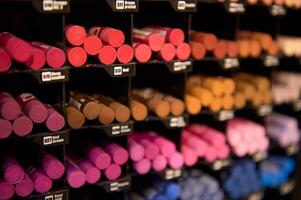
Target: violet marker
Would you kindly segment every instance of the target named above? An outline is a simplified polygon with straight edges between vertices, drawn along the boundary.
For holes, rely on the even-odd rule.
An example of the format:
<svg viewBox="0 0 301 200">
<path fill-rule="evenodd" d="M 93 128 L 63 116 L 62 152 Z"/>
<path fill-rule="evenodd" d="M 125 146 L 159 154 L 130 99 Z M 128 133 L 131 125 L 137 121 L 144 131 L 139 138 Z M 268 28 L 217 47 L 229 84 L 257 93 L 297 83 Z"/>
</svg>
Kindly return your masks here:
<svg viewBox="0 0 301 200">
<path fill-rule="evenodd" d="M 20 197 L 26 197 L 30 195 L 30 193 L 31 195 L 34 189 L 34 186 L 32 181 L 26 173 L 24 177 L 24 178 L 18 182 L 15 186 L 15 193 Z"/>
<path fill-rule="evenodd" d="M 3 119 L 0 118 L 0 128 L 1 126 L 0 133 L 0 139 L 4 139 L 7 138 L 11 135 L 13 128 L 11 122 L 7 120 Z"/>
<path fill-rule="evenodd" d="M 136 162 L 133 162 L 133 167 L 138 174 L 146 174 L 150 171 L 151 167 L 151 161 L 147 159 L 144 158 Z"/>
<path fill-rule="evenodd" d="M 118 179 L 121 175 L 122 171 L 120 166 L 113 163 L 109 165 L 107 169 L 104 170 L 104 174 L 107 179 L 111 181 L 114 180 Z"/>
<path fill-rule="evenodd" d="M 155 171 L 159 172 L 163 170 L 167 167 L 167 159 L 162 155 L 158 155 L 152 162 L 152 167 Z"/>
<path fill-rule="evenodd" d="M 39 193 L 45 193 L 49 192 L 52 187 L 52 180 L 47 176 L 45 174 L 42 170 L 34 168 L 35 167 L 30 167 L 27 171 L 33 183 L 35 191 Z"/>
<path fill-rule="evenodd" d="M 108 168 L 111 163 L 111 156 L 107 153 L 100 147 L 94 146 L 87 148 L 87 157 L 89 158 L 90 162 L 92 162 L 98 169 L 103 170 L 107 168 Z"/>
<path fill-rule="evenodd" d="M 15 99 L 9 93 L 5 92 L 0 92 L 0 113 L 3 118 L 9 120 L 15 120 L 21 113 L 21 109 L 19 105 Z"/>
<path fill-rule="evenodd" d="M 33 95 L 29 93 L 24 93 L 20 95 L 19 96 L 17 99 L 22 108 L 23 112 L 28 116 L 29 116 L 32 121 L 36 123 L 42 123 L 47 119 L 48 115 L 48 111 L 46 107 Z"/>
<path fill-rule="evenodd" d="M 137 161 L 141 160 L 144 156 L 145 155 L 145 151 L 143 147 L 144 146 L 142 146 L 132 139 L 130 138 L 128 139 L 129 145 L 129 151 L 128 149 L 130 158 L 133 161 Z"/>
<path fill-rule="evenodd" d="M 4 72 L 8 71 L 11 66 L 11 59 L 10 55 L 6 52 L 6 50 L 0 47 L 0 72 Z"/>
<path fill-rule="evenodd" d="M 168 163 L 171 168 L 176 170 L 181 168 L 183 166 L 184 162 L 182 154 L 178 152 L 176 152 L 168 158 Z"/>
<path fill-rule="evenodd" d="M 10 184 L 15 184 L 24 178 L 25 173 L 23 169 L 17 160 L 12 156 L 5 155 L 4 158 L 2 166 L 3 173 L 5 181 Z"/>
<path fill-rule="evenodd" d="M 79 188 L 83 186 L 85 184 L 86 180 L 86 175 L 72 160 L 68 159 L 67 160 L 67 169 L 66 178 L 69 185 L 73 188 Z"/>
<path fill-rule="evenodd" d="M 15 192 L 14 185 L 8 183 L 3 180 L 0 180 L 0 200 L 7 200 L 12 198 Z"/>
<path fill-rule="evenodd" d="M 122 165 L 126 163 L 128 161 L 129 155 L 126 149 L 125 149 L 119 145 L 115 143 L 108 143 L 104 145 L 105 150 L 110 154 L 114 163 L 118 165 Z"/>
<path fill-rule="evenodd" d="M 77 163 L 79 167 L 86 175 L 86 179 L 87 183 L 91 184 L 95 184 L 96 183 L 100 180 L 101 176 L 101 174 L 100 170 L 93 165 L 90 161 L 86 160 L 81 160 L 77 162 Z"/>
<path fill-rule="evenodd" d="M 33 127 L 33 123 L 31 119 L 25 115 L 23 114 L 18 117 L 18 118 L 13 121 L 13 132 L 17 135 L 21 137 L 27 136 L 28 134 L 32 132 Z"/>
<path fill-rule="evenodd" d="M 56 132 L 62 129 L 65 125 L 65 120 L 63 116 L 55 110 L 52 106 L 48 105 L 45 104 L 45 106 L 48 110 L 48 116 L 45 123 L 47 128 L 51 131 L 54 132 Z"/>
<path fill-rule="evenodd" d="M 65 167 L 61 161 L 60 161 L 52 155 L 51 154 L 43 153 L 42 157 L 41 158 L 41 166 L 47 176 L 54 180 L 58 179 L 62 177 L 65 171 Z"/>
</svg>

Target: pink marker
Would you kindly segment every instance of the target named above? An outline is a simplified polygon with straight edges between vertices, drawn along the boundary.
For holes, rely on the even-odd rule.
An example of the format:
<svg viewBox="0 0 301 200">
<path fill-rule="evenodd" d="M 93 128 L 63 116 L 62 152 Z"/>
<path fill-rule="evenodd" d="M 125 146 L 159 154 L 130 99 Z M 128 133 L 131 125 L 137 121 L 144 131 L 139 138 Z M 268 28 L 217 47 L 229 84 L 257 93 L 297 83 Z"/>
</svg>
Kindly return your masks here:
<svg viewBox="0 0 301 200">
<path fill-rule="evenodd" d="M 20 197 L 26 197 L 30 195 L 30 193 L 31 195 L 34 189 L 34 186 L 32 181 L 26 173 L 24 177 L 24 178 L 18 182 L 15 186 L 15 190 L 16 194 Z"/>
<path fill-rule="evenodd" d="M 184 42 L 185 36 L 183 30 L 182 30 L 178 28 L 172 28 L 160 26 L 148 26 L 145 28 L 144 29 L 149 31 L 156 32 L 160 33 L 165 39 L 166 41 L 171 43 L 176 46 L 177 46 Z"/>
<path fill-rule="evenodd" d="M 43 43 L 37 42 L 33 42 L 32 45 L 37 48 L 38 48 L 45 52 L 44 53 L 46 57 L 46 63 L 47 63 L 49 67 L 54 68 L 59 68 L 63 66 L 66 60 L 65 52 L 63 50 L 53 46 L 48 45 Z"/>
<path fill-rule="evenodd" d="M 11 66 L 11 58 L 7 51 L 6 50 L 0 47 L 0 72 L 4 72 L 8 71 Z"/>
<path fill-rule="evenodd" d="M 147 159 L 144 158 L 136 162 L 133 162 L 133 167 L 138 174 L 146 174 L 150 171 L 151 167 L 151 161 Z"/>
<path fill-rule="evenodd" d="M 242 136 L 239 131 L 236 130 L 232 128 L 227 128 L 226 135 L 228 141 L 232 147 L 235 147 L 240 145 L 243 139 Z"/>
<path fill-rule="evenodd" d="M 156 158 L 159 154 L 159 147 L 148 140 L 146 139 L 142 139 L 138 142 L 144 147 L 145 151 L 145 157 L 150 160 L 152 160 Z"/>
<path fill-rule="evenodd" d="M 179 169 L 183 166 L 184 162 L 182 154 L 178 152 L 175 152 L 173 155 L 168 158 L 168 162 L 169 166 L 173 169 Z"/>
<path fill-rule="evenodd" d="M 267 138 L 263 138 L 260 142 L 259 145 L 260 143 L 259 147 L 259 151 L 262 152 L 266 152 L 268 148 L 269 144 L 269 140 Z"/>
<path fill-rule="evenodd" d="M 225 159 L 229 157 L 230 151 L 229 147 L 225 144 L 223 145 L 222 145 L 216 148 L 218 158 L 221 159 Z"/>
<path fill-rule="evenodd" d="M 160 152 L 163 156 L 168 157 L 170 157 L 174 152 L 175 154 L 176 148 L 175 144 L 170 141 L 167 139 L 163 137 L 159 136 L 155 136 L 153 139 L 153 143 L 160 147 Z"/>
<path fill-rule="evenodd" d="M 182 43 L 178 45 L 176 49 L 176 56 L 180 61 L 184 61 L 188 60 L 191 55 L 191 48 L 189 44 L 187 43 Z"/>
<path fill-rule="evenodd" d="M 40 49 L 35 47 L 32 47 L 32 54 L 30 58 L 25 62 L 26 67 L 29 69 L 35 69 L 33 70 L 41 69 L 46 63 L 46 56 L 43 50 Z"/>
<path fill-rule="evenodd" d="M 69 62 L 72 66 L 76 67 L 80 67 L 84 65 L 86 63 L 87 59 L 87 54 L 85 50 L 81 47 L 71 47 L 66 50 L 66 55 Z"/>
<path fill-rule="evenodd" d="M 10 184 L 15 184 L 17 183 L 24 178 L 25 173 L 23 169 L 17 160 L 12 156 L 5 156 L 3 162 L 2 166 L 3 174 L 5 181 Z"/>
<path fill-rule="evenodd" d="M 86 175 L 74 162 L 69 159 L 67 161 L 67 170 L 66 178 L 69 185 L 73 188 L 79 188 L 83 186 L 85 184 L 86 180 Z"/>
<path fill-rule="evenodd" d="M 22 115 L 18 117 L 18 118 L 13 121 L 13 132 L 17 135 L 21 137 L 27 136 L 31 132 L 33 128 L 33 124 L 32 120 L 28 117 L 26 115 L 22 114 Z"/>
<path fill-rule="evenodd" d="M 101 176 L 101 172 L 89 161 L 87 160 L 82 160 L 78 162 L 78 165 L 81 170 L 86 173 L 86 179 L 87 183 L 91 184 L 95 184 L 96 183 L 100 180 Z"/>
<path fill-rule="evenodd" d="M 152 167 L 155 171 L 159 172 L 165 169 L 167 165 L 167 159 L 162 155 L 158 155 L 152 162 Z"/>
<path fill-rule="evenodd" d="M 196 164 L 198 160 L 198 156 L 193 149 L 192 149 L 184 144 L 183 143 L 181 148 L 182 148 L 181 152 L 183 156 L 184 162 L 185 165 L 188 166 L 192 166 Z"/>
<path fill-rule="evenodd" d="M 46 120 L 48 115 L 48 111 L 46 107 L 33 95 L 29 93 L 23 93 L 17 99 L 22 108 L 23 112 L 28 116 L 29 116 L 32 121 L 36 123 L 42 123 Z"/>
<path fill-rule="evenodd" d="M 94 147 L 90 147 L 87 151 L 87 155 L 91 163 L 92 162 L 98 169 L 103 170 L 107 168 L 108 168 L 111 163 L 111 158 L 109 154 L 105 152 L 102 148 L 95 146 Z"/>
<path fill-rule="evenodd" d="M 29 175 L 33 183 L 35 191 L 39 193 L 45 193 L 49 191 L 52 187 L 52 181 L 49 177 L 45 175 L 43 171 L 39 170 L 40 169 L 31 168 L 28 172 Z"/>
<path fill-rule="evenodd" d="M 142 146 L 133 140 L 134 139 L 129 138 L 128 140 L 129 144 L 129 155 L 131 160 L 133 161 L 137 161 L 141 160 L 144 156 L 145 155 L 145 151 L 143 147 L 144 146 Z"/>
<path fill-rule="evenodd" d="M 61 178 L 63 175 L 65 171 L 65 167 L 61 161 L 60 161 L 52 155 L 50 154 L 44 153 L 41 158 L 41 166 L 44 171 L 50 178 L 55 180 Z"/>
<path fill-rule="evenodd" d="M 101 42 L 100 38 L 95 35 L 89 35 L 85 40 L 83 47 L 84 49 L 88 55 L 97 55 L 100 51 L 103 45 L 102 44 L 102 40 Z"/>
<path fill-rule="evenodd" d="M 109 143 L 104 145 L 105 147 L 106 152 L 108 152 L 111 156 L 113 160 L 114 163 L 118 165 L 122 165 L 124 164 L 128 161 L 129 155 L 126 149 L 125 149 L 119 145 L 115 143 Z"/>
<path fill-rule="evenodd" d="M 21 109 L 18 103 L 17 102 L 9 93 L 5 92 L 0 92 L 0 113 L 3 118 L 9 120 L 15 120 L 21 113 Z"/>
<path fill-rule="evenodd" d="M 117 59 L 120 63 L 125 64 L 126 64 L 132 61 L 134 57 L 134 51 L 132 47 L 126 44 L 124 44 L 120 46 L 117 50 Z"/>
<path fill-rule="evenodd" d="M 65 125 L 65 120 L 63 116 L 55 110 L 52 106 L 48 105 L 45 105 L 48 110 L 48 114 L 49 113 L 45 123 L 48 129 L 53 132 L 56 132 L 62 129 Z"/>
<path fill-rule="evenodd" d="M 258 150 L 258 146 L 257 142 L 249 142 L 248 145 L 248 153 L 251 155 L 256 154 L 254 153 L 258 152 L 259 148 Z"/>
<path fill-rule="evenodd" d="M 4 200 L 11 199 L 13 196 L 15 191 L 14 189 L 14 185 L 8 183 L 3 180 L 0 180 L 0 200 Z"/>
<path fill-rule="evenodd" d="M 113 47 L 108 45 L 104 45 L 102 49 L 100 51 L 98 55 L 98 58 L 101 63 L 108 65 L 112 64 L 116 61 L 117 55 L 116 49 Z"/>
<path fill-rule="evenodd" d="M 233 149 L 236 156 L 241 157 L 245 156 L 247 153 L 247 149 L 245 144 L 243 143 L 242 142 L 240 146 L 237 146 Z"/>
<path fill-rule="evenodd" d="M 26 62 L 30 57 L 32 53 L 32 51 L 31 47 L 29 43 L 9 33 L 5 32 L 0 34 L 0 46 L 1 46 L 9 53 L 12 58 L 18 62 Z"/>
<path fill-rule="evenodd" d="M 105 169 L 104 173 L 105 177 L 109 180 L 114 180 L 118 179 L 121 175 L 121 173 L 122 171 L 120 166 L 113 163 L 112 164 L 111 163 L 107 169 Z"/>
<path fill-rule="evenodd" d="M 3 119 L 0 118 L 0 128 L 1 126 L 0 133 L 0 139 L 4 139 L 7 138 L 11 135 L 13 128 L 11 122 L 7 120 Z"/>
<path fill-rule="evenodd" d="M 87 34 L 85 28 L 81 26 L 77 25 L 67 25 L 65 28 L 65 37 L 68 42 L 72 45 L 77 46 L 79 46 L 83 44 L 87 36 Z"/>
<path fill-rule="evenodd" d="M 205 160 L 210 163 L 214 161 L 218 158 L 218 156 L 217 152 L 215 148 L 211 146 L 208 146 L 206 153 L 204 157 Z"/>
</svg>

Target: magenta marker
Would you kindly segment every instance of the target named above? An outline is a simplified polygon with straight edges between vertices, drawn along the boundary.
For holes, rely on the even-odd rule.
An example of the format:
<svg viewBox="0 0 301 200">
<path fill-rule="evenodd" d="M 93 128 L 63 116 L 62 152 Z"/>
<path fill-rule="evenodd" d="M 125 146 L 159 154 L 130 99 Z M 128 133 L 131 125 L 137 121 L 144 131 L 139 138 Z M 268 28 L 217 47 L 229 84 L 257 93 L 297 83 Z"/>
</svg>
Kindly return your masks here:
<svg viewBox="0 0 301 200">
<path fill-rule="evenodd" d="M 208 146 L 208 144 L 204 141 L 198 137 L 190 133 L 185 130 L 184 131 L 182 138 L 183 136 L 183 143 L 195 151 L 199 157 L 203 157 L 206 153 Z"/>
<path fill-rule="evenodd" d="M 129 138 L 128 140 L 129 144 L 129 155 L 131 160 L 133 161 L 137 161 L 141 160 L 144 156 L 145 155 L 145 151 L 143 147 L 144 146 L 142 146 L 133 140 L 134 139 Z"/>
<path fill-rule="evenodd" d="M 167 165 L 167 159 L 162 155 L 158 155 L 152 162 L 152 167 L 155 171 L 159 172 L 165 169 Z"/>
<path fill-rule="evenodd" d="M 33 124 L 32 120 L 28 117 L 26 115 L 22 114 L 22 115 L 18 117 L 18 118 L 13 121 L 13 132 L 17 135 L 21 137 L 23 137 L 31 133 L 31 132 L 33 128 Z M 1 129 L 0 131 L 1 133 Z"/>
<path fill-rule="evenodd" d="M 198 160 L 198 156 L 193 149 L 192 149 L 184 144 L 183 143 L 181 148 L 182 148 L 181 152 L 183 156 L 184 162 L 185 165 L 188 166 L 192 166 L 196 164 Z"/>
<path fill-rule="evenodd" d="M 221 135 L 223 134 L 219 132 L 212 129 L 209 129 L 208 127 L 207 131 L 204 131 L 201 135 L 202 138 L 209 143 L 213 144 L 214 146 L 218 146 L 224 144 L 225 142 L 225 138 Z"/>
<path fill-rule="evenodd" d="M 96 183 L 100 180 L 101 176 L 101 174 L 100 170 L 93 165 L 90 161 L 86 160 L 81 160 L 77 163 L 79 167 L 86 175 L 86 179 L 87 183 L 91 184 L 95 184 Z"/>
<path fill-rule="evenodd" d="M 10 184 L 15 184 L 24 178 L 25 173 L 23 169 L 17 160 L 12 156 L 5 156 L 3 162 L 2 168 L 5 181 Z"/>
<path fill-rule="evenodd" d="M 34 186 L 32 181 L 26 173 L 24 177 L 24 178 L 18 182 L 15 186 L 15 193 L 20 197 L 26 197 L 30 195 L 30 193 L 31 195 L 34 189 Z"/>
<path fill-rule="evenodd" d="M 174 152 L 175 154 L 176 148 L 175 144 L 163 137 L 158 136 L 153 139 L 153 143 L 160 147 L 160 152 L 163 156 L 167 157 L 170 157 Z"/>
<path fill-rule="evenodd" d="M 38 48 L 45 52 L 44 53 L 46 57 L 46 63 L 52 68 L 59 68 L 63 66 L 66 60 L 65 52 L 63 50 L 53 46 L 48 45 L 43 43 L 38 42 L 34 42 L 31 44 L 37 48 Z"/>
<path fill-rule="evenodd" d="M 21 109 L 18 103 L 17 102 L 9 93 L 5 92 L 0 92 L 0 113 L 3 118 L 9 120 L 13 120 L 17 118 L 21 113 Z"/>
<path fill-rule="evenodd" d="M 73 188 L 79 188 L 83 186 L 85 184 L 86 180 L 86 175 L 74 162 L 69 159 L 67 161 L 67 168 L 66 179 L 69 185 Z"/>
<path fill-rule="evenodd" d="M 61 161 L 60 161 L 52 155 L 50 154 L 45 153 L 42 155 L 41 162 L 41 166 L 44 171 L 48 177 L 49 176 L 52 179 L 56 180 L 62 177 L 65 171 L 65 167 Z"/>
<path fill-rule="evenodd" d="M 150 171 L 151 167 L 151 161 L 147 159 L 144 158 L 136 162 L 133 162 L 133 167 L 138 174 L 146 174 Z"/>
<path fill-rule="evenodd" d="M 230 154 L 230 150 L 228 146 L 225 144 L 224 145 L 218 146 L 216 149 L 217 155 L 219 159 L 224 159 L 228 158 L 229 154 Z"/>
<path fill-rule="evenodd" d="M 126 163 L 128 161 L 129 155 L 126 149 L 125 149 L 119 145 L 115 143 L 108 143 L 104 145 L 105 150 L 110 154 L 114 163 L 118 165 L 122 165 Z"/>
<path fill-rule="evenodd" d="M 0 200 L 7 200 L 12 198 L 14 194 L 15 190 L 14 189 L 14 185 L 8 183 L 3 180 L 0 180 Z"/>
<path fill-rule="evenodd" d="M 6 50 L 0 47 L 0 72 L 4 72 L 8 71 L 11 66 L 11 58 L 7 51 Z"/>
<path fill-rule="evenodd" d="M 183 165 L 184 163 L 182 154 L 178 152 L 176 152 L 168 158 L 168 162 L 169 166 L 173 169 L 180 169 Z"/>
<path fill-rule="evenodd" d="M 45 54 L 41 49 L 34 47 L 32 47 L 32 54 L 30 58 L 25 62 L 25 64 L 28 69 L 32 69 L 36 70 L 42 68 L 46 63 L 46 58 Z"/>
<path fill-rule="evenodd" d="M 65 120 L 63 116 L 55 110 L 52 106 L 48 105 L 45 105 L 48 110 L 48 116 L 45 123 L 48 129 L 53 132 L 56 132 L 62 129 L 65 125 Z"/>
<path fill-rule="evenodd" d="M 35 191 L 39 193 L 45 193 L 49 191 L 52 187 L 52 181 L 49 177 L 44 174 L 44 172 L 38 169 L 31 167 L 31 168 L 27 170 L 28 174 L 30 177 L 33 183 Z"/>
<path fill-rule="evenodd" d="M 10 121 L 3 119 L 0 118 L 0 128 L 1 126 L 0 133 L 0 139 L 3 139 L 7 138 L 11 135 L 13 128 L 13 127 Z"/>
<path fill-rule="evenodd" d="M 0 46 L 1 46 L 9 53 L 12 58 L 18 62 L 26 62 L 30 57 L 32 53 L 31 45 L 27 42 L 9 33 L 5 32 L 0 34 Z"/>
<path fill-rule="evenodd" d="M 159 154 L 159 148 L 158 146 L 154 144 L 150 141 L 146 139 L 142 139 L 138 142 L 144 147 L 145 151 L 145 157 L 150 160 L 152 160 L 156 158 Z"/>
<path fill-rule="evenodd" d="M 46 107 L 33 95 L 29 93 L 23 93 L 17 99 L 22 108 L 23 112 L 28 116 L 29 116 L 32 121 L 36 123 L 42 123 L 47 119 L 48 115 L 48 111 Z"/>
<path fill-rule="evenodd" d="M 104 174 L 107 179 L 110 180 L 114 180 L 118 179 L 121 175 L 121 173 L 122 171 L 120 166 L 113 163 L 111 164 L 110 164 L 108 168 L 104 170 Z"/>
<path fill-rule="evenodd" d="M 111 158 L 109 154 L 105 152 L 102 148 L 95 146 L 88 148 L 87 153 L 87 157 L 89 158 L 90 162 L 92 162 L 98 169 L 103 170 L 107 168 L 111 163 Z"/>
<path fill-rule="evenodd" d="M 215 148 L 211 146 L 208 146 L 206 153 L 204 157 L 205 160 L 210 163 L 214 161 L 218 158 L 218 156 L 217 152 Z"/>
</svg>

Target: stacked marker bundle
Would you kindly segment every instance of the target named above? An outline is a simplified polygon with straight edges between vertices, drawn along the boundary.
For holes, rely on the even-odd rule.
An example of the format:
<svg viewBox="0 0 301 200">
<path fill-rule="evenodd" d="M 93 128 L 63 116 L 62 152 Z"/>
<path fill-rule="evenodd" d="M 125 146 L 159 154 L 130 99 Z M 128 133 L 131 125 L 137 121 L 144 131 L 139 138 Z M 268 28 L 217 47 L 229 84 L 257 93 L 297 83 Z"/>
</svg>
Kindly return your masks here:
<svg viewBox="0 0 301 200">
<path fill-rule="evenodd" d="M 203 158 L 205 161 L 210 163 L 214 161 L 219 159 L 223 160 L 229 157 L 230 151 L 228 146 L 226 142 L 226 138 L 224 134 L 216 130 L 205 125 L 197 124 L 192 124 L 186 128 L 183 132 L 182 139 L 182 144 L 181 148 L 184 159 L 185 165 L 190 166 L 194 165 L 197 162 L 198 158 Z"/>
<path fill-rule="evenodd" d="M 257 107 L 261 105 L 270 104 L 272 103 L 272 95 L 270 87 L 270 83 L 269 79 L 263 76 L 250 74 L 246 73 L 236 73 L 235 75 L 234 73 L 234 78 L 236 85 L 236 91 L 242 93 L 245 98 L 252 106 Z"/>
<path fill-rule="evenodd" d="M 260 163 L 259 168 L 260 180 L 262 187 L 267 188 L 272 188 L 277 187 L 284 183 L 288 181 L 290 176 L 296 168 L 294 159 L 290 157 L 282 156 L 269 156 L 267 159 Z"/>
<path fill-rule="evenodd" d="M 256 58 L 260 56 L 262 52 L 267 54 L 270 55 L 277 55 L 279 52 L 279 45 L 277 41 L 272 38 L 272 36 L 266 33 L 258 32 L 254 32 L 243 30 L 238 33 L 238 38 L 239 53 L 240 57 L 244 58 L 251 57 Z"/>
<path fill-rule="evenodd" d="M 229 170 L 227 177 L 223 180 L 223 187 L 232 199 L 239 199 L 248 195 L 252 193 L 259 192 L 261 189 L 258 172 L 257 172 L 255 163 L 249 160 L 238 160 Z"/>
<path fill-rule="evenodd" d="M 52 107 L 41 102 L 33 95 L 29 93 L 24 93 L 18 96 L 16 99 L 7 92 L 0 92 L 0 139 L 4 139 L 10 136 L 12 132 L 18 136 L 23 137 L 31 133 L 33 128 L 34 124 L 39 124 L 44 123 L 47 128 L 52 132 L 56 132 L 60 130 L 64 127 L 65 123 L 64 117 L 60 114 Z"/>
<path fill-rule="evenodd" d="M 180 185 L 175 182 L 157 179 L 152 181 L 152 182 L 149 186 L 141 188 L 139 188 L 139 191 L 131 192 L 128 195 L 129 200 L 146 200 L 144 199 L 151 200 L 176 200 L 180 197 L 181 191 Z"/>
<path fill-rule="evenodd" d="M 225 77 L 207 77 L 200 75 L 194 75 L 189 77 L 186 83 L 186 106 L 189 113 L 194 114 L 198 113 L 200 108 L 196 102 L 199 101 L 201 106 L 209 108 L 212 112 L 217 112 L 221 110 L 227 110 L 235 108 L 241 108 L 245 105 L 245 101 L 242 95 L 234 93 L 235 91 L 235 83 L 232 79 Z"/>
<path fill-rule="evenodd" d="M 252 122 L 252 121 L 240 118 L 235 118 L 230 120 L 229 120 L 227 124 L 226 133 L 227 140 L 236 156 L 241 157 L 245 156 L 246 155 L 253 155 L 257 153 L 262 153 L 267 151 L 269 145 L 269 141 L 266 135 L 264 127 L 262 125 Z"/>
<path fill-rule="evenodd" d="M 63 66 L 66 60 L 64 51 L 56 47 L 45 44 L 38 42 L 28 42 L 9 33 L 5 32 L 0 33 L 0 72 L 8 71 L 11 66 L 11 59 L 17 62 L 22 63 L 29 69 L 34 69 L 34 70 L 42 68 L 46 65 L 52 68 L 59 68 Z"/>
<path fill-rule="evenodd" d="M 180 184 L 182 190 L 181 197 L 182 200 L 198 200 L 202 199 L 207 200 L 223 200 L 224 198 L 224 194 L 222 189 L 219 185 L 218 181 L 212 177 L 207 174 L 205 174 L 198 170 L 190 170 L 185 173 L 183 178 L 180 182 L 179 184 Z"/>
<path fill-rule="evenodd" d="M 52 188 L 52 184 L 53 180 L 59 179 L 64 175 L 65 168 L 62 162 L 52 155 L 47 153 L 42 153 L 37 164 L 33 165 L 27 163 L 29 162 L 23 160 L 22 164 L 12 155 L 4 155 L 1 162 L 2 172 L 0 182 L 0 199 L 3 200 L 11 199 L 15 193 L 19 197 L 27 197 L 32 194 L 34 190 L 38 193 L 46 193 Z"/>
<path fill-rule="evenodd" d="M 146 106 L 148 110 L 155 114 L 159 117 L 163 118 L 168 116 L 170 114 L 174 116 L 179 116 L 183 114 L 185 110 L 185 105 L 183 101 L 184 100 L 182 100 L 170 95 L 162 93 L 152 88 L 144 88 L 142 89 L 136 89 L 132 90 L 132 94 L 134 101 L 139 102 L 140 102 Z"/>
<path fill-rule="evenodd" d="M 282 147 L 287 147 L 290 145 L 294 145 L 299 144 L 300 138 L 300 131 L 298 127 L 298 124 L 297 119 L 294 118 L 289 116 L 274 112 L 266 117 L 266 125 L 267 135 L 271 138 L 279 145 Z"/>
<path fill-rule="evenodd" d="M 220 59 L 227 57 L 232 57 L 230 58 L 237 57 L 238 55 L 239 49 L 237 44 L 235 41 L 222 39 L 218 39 L 213 33 L 199 32 L 195 31 L 191 31 L 190 33 L 191 39 L 190 45 L 192 50 L 192 55 L 196 60 L 200 60 L 208 53 L 212 54 L 215 58 Z"/>
<path fill-rule="evenodd" d="M 121 167 L 127 163 L 129 156 L 128 151 L 124 148 L 118 144 L 111 141 L 104 141 L 101 145 L 88 142 L 82 142 L 79 144 L 84 146 L 83 150 L 78 150 L 74 147 L 75 148 L 69 150 L 67 158 L 67 169 L 66 178 L 69 185 L 73 188 L 79 188 L 83 186 L 86 182 L 90 184 L 94 184 L 98 182 L 103 174 L 105 178 L 111 181 L 117 179 L 121 176 L 122 172 L 122 168 Z"/>
<path fill-rule="evenodd" d="M 142 132 L 131 134 L 128 141 L 129 143 L 129 150 L 130 158 L 133 162 L 133 167 L 136 172 L 140 174 L 146 174 L 152 169 L 159 172 L 169 167 L 173 169 L 180 169 L 183 165 L 183 158 L 182 154 L 176 151 L 176 146 L 173 142 L 169 140 L 164 137 L 160 136 L 153 132 Z"/>
<path fill-rule="evenodd" d="M 289 103 L 299 100 L 300 96 L 301 88 L 301 75 L 300 73 L 290 72 L 274 72 L 272 76 L 273 83 L 272 86 L 272 90 L 273 100 L 276 104 Z"/>
<path fill-rule="evenodd" d="M 119 102 L 109 97 L 99 94 L 90 95 L 82 93 L 76 92 L 71 92 L 69 99 L 69 106 L 66 107 L 66 113 L 67 121 L 69 126 L 74 129 L 78 129 L 83 126 L 86 120 L 94 120 L 98 119 L 101 124 L 110 124 L 115 120 L 118 122 L 125 122 L 129 120 L 131 113 L 130 108 Z"/>
<path fill-rule="evenodd" d="M 135 54 L 136 60 L 140 62 L 147 62 L 151 57 L 153 51 L 156 59 L 161 59 L 165 61 L 170 61 L 176 58 L 181 61 L 188 60 L 191 54 L 191 49 L 188 43 L 184 43 L 185 35 L 182 29 L 176 28 L 167 27 L 159 26 L 147 26 L 141 29 L 135 28 L 133 30 L 134 44 Z"/>
<path fill-rule="evenodd" d="M 66 52 L 68 60 L 71 65 L 75 67 L 81 67 L 86 63 L 88 56 L 97 57 L 100 62 L 107 65 L 113 64 L 116 60 L 120 63 L 125 64 L 131 62 L 134 56 L 134 52 L 132 47 L 124 43 L 125 39 L 124 33 L 120 30 L 115 28 L 110 27 L 96 26 L 89 29 L 88 34 L 84 27 L 77 25 L 68 25 L 65 29 L 65 37 L 69 44 L 74 47 L 67 48 Z"/>
</svg>

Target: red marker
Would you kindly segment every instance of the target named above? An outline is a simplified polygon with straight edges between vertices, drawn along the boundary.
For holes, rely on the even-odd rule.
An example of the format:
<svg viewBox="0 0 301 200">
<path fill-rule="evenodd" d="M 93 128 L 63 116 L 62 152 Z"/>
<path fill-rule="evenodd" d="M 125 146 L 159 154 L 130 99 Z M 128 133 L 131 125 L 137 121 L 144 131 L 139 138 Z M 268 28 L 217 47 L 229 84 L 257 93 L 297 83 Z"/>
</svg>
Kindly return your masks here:
<svg viewBox="0 0 301 200">
<path fill-rule="evenodd" d="M 153 32 L 157 32 L 161 34 L 165 39 L 166 41 L 171 43 L 176 46 L 177 46 L 184 42 L 185 36 L 184 31 L 178 28 L 172 28 L 160 26 L 148 26 L 143 29 L 145 30 L 151 31 Z"/>
<path fill-rule="evenodd" d="M 65 37 L 68 42 L 72 45 L 77 46 L 79 46 L 83 44 L 86 38 L 87 34 L 85 28 L 81 26 L 77 25 L 69 25 L 65 27 Z"/>
<path fill-rule="evenodd" d="M 102 40 L 101 42 L 100 38 L 95 35 L 91 35 L 89 36 L 85 39 L 83 47 L 87 54 L 90 55 L 95 55 L 99 54 L 100 50 L 101 50 L 103 45 L 102 44 Z"/>
<path fill-rule="evenodd" d="M 191 54 L 191 48 L 189 44 L 187 43 L 182 43 L 178 45 L 176 51 L 176 57 L 181 61 L 183 61 L 188 60 Z"/>
<path fill-rule="evenodd" d="M 165 61 L 169 61 L 173 60 L 176 54 L 176 48 L 170 43 L 165 43 L 162 47 L 158 54 L 160 58 L 161 58 Z"/>
<path fill-rule="evenodd" d="M 125 64 L 126 64 L 132 61 L 132 60 L 134 56 L 134 51 L 132 47 L 126 44 L 125 44 L 121 46 L 117 49 L 117 59 L 120 63 Z"/>
<path fill-rule="evenodd" d="M 11 65 L 11 58 L 8 52 L 4 49 L 0 47 L 0 72 L 4 72 L 8 71 Z"/>
<path fill-rule="evenodd" d="M 124 33 L 120 30 L 114 28 L 108 27 L 93 27 L 89 30 L 89 34 L 92 35 L 96 35 L 101 38 L 102 42 L 103 42 L 116 48 L 122 46 L 120 45 L 124 44 L 125 38 Z"/>
<path fill-rule="evenodd" d="M 134 41 L 137 42 L 149 45 L 152 51 L 158 52 L 163 46 L 165 42 L 165 41 L 164 37 L 160 34 L 155 32 L 148 31 L 146 30 L 133 28 L 133 33 Z"/>
<path fill-rule="evenodd" d="M 105 45 L 100 51 L 98 55 L 98 58 L 100 62 L 104 64 L 109 65 L 114 63 L 117 57 L 117 53 L 114 47 L 107 45 Z"/>
<path fill-rule="evenodd" d="M 70 64 L 75 67 L 80 67 L 84 65 L 86 63 L 87 59 L 87 54 L 83 48 L 79 47 L 77 47 L 67 48 L 66 53 L 67 57 Z"/>
<path fill-rule="evenodd" d="M 133 46 L 135 54 L 135 57 L 138 62 L 143 63 L 144 63 L 150 60 L 152 53 L 152 52 L 149 46 L 145 44 L 138 43 L 134 43 Z"/>
</svg>

